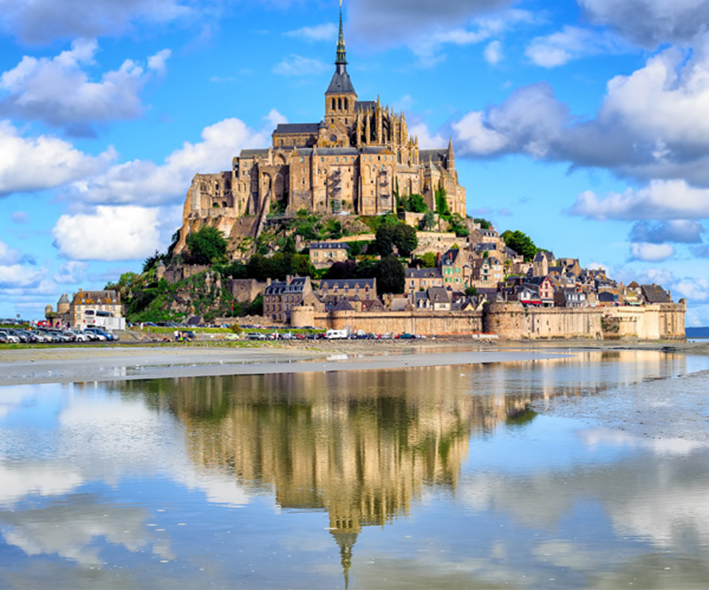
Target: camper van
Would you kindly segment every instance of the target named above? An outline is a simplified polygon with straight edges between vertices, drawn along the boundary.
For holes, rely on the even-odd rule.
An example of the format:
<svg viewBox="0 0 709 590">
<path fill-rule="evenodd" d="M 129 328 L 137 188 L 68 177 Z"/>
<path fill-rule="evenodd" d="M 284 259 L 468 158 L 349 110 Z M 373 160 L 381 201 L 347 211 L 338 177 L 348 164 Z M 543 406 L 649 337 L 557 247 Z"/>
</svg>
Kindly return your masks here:
<svg viewBox="0 0 709 590">
<path fill-rule="evenodd" d="M 340 330 L 328 329 L 324 337 L 329 340 L 336 339 L 348 339 L 350 334 L 348 329 Z"/>
</svg>

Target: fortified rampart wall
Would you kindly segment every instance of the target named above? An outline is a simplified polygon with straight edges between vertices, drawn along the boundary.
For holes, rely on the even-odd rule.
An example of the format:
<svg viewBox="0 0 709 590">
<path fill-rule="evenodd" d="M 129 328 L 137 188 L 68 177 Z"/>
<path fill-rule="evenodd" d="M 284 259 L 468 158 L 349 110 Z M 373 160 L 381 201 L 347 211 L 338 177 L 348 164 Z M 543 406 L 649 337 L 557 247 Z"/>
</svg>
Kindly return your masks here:
<svg viewBox="0 0 709 590">
<path fill-rule="evenodd" d="M 326 329 L 342 329 L 349 327 L 351 331 L 362 330 L 369 333 L 409 333 L 427 335 L 456 335 L 480 333 L 497 334 L 501 339 L 516 340 L 571 339 L 584 338 L 599 340 L 629 339 L 648 340 L 684 339 L 686 304 L 683 300 L 676 304 L 662 304 L 639 307 L 615 307 L 572 309 L 546 308 L 536 309 L 526 308 L 518 303 L 496 303 L 485 306 L 484 311 L 468 312 L 453 312 L 422 310 L 395 312 L 360 313 L 351 311 L 343 312 L 317 312 L 310 306 L 296 307 L 292 312 L 292 326 L 314 326 Z"/>
</svg>

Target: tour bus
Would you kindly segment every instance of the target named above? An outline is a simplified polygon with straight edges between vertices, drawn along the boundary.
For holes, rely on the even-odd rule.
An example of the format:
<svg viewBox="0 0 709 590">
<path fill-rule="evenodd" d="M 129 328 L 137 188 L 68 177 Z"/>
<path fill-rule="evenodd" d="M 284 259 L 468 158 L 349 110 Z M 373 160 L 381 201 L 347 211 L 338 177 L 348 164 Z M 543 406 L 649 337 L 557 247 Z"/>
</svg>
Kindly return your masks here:
<svg viewBox="0 0 709 590">
<path fill-rule="evenodd" d="M 125 330 L 125 318 L 121 317 L 115 317 L 112 312 L 88 309 L 84 311 L 84 316 L 81 322 L 80 328 L 95 327 L 111 330 Z"/>
</svg>

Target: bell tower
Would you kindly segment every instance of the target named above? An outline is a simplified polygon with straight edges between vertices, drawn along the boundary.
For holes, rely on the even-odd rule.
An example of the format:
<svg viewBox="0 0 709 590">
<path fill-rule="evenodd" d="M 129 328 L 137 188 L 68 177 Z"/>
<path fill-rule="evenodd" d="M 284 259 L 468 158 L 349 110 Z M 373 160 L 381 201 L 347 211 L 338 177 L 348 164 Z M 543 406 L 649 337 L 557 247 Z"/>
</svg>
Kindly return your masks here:
<svg viewBox="0 0 709 590">
<path fill-rule="evenodd" d="M 356 123 L 355 105 L 358 99 L 347 70 L 346 50 L 343 29 L 342 0 L 340 1 L 339 37 L 337 45 L 336 62 L 336 69 L 325 95 L 325 124 L 330 129 L 334 124 L 342 131 L 351 129 Z"/>
</svg>

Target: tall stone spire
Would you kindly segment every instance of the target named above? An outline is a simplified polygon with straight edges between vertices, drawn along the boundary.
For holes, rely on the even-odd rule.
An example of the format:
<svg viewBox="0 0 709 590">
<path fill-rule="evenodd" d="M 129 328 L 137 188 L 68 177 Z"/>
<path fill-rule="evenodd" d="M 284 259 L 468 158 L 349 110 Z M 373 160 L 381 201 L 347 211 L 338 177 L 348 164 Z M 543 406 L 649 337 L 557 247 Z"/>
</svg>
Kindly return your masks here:
<svg viewBox="0 0 709 590">
<path fill-rule="evenodd" d="M 344 38 L 343 25 L 342 0 L 340 0 L 339 32 L 339 35 L 337 47 L 337 52 L 336 65 L 341 66 L 339 65 L 345 66 L 347 65 L 346 54 L 346 50 Z"/>
<path fill-rule="evenodd" d="M 356 93 L 347 72 L 347 63 L 343 27 L 343 21 L 342 0 L 340 2 L 339 39 L 337 45 L 336 69 L 326 95 L 338 94 L 343 95 L 348 94 L 352 95 L 356 102 Z M 354 110 L 354 101 L 352 104 L 352 110 Z M 345 111 L 351 110 L 344 108 Z"/>
</svg>

